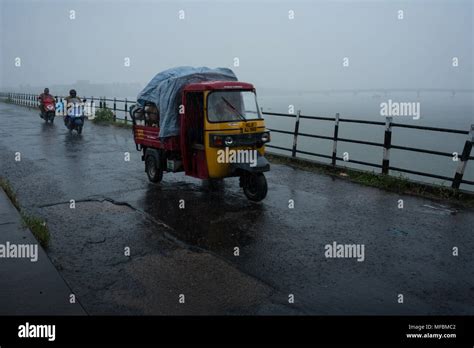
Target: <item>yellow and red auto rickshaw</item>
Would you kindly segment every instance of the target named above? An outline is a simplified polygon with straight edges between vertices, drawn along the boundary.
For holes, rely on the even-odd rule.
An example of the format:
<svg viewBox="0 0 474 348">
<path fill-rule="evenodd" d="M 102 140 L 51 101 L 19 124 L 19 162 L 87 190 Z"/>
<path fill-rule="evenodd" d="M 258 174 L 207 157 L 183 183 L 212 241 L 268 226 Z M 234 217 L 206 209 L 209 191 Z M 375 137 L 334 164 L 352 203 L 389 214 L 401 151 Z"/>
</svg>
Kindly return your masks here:
<svg viewBox="0 0 474 348">
<path fill-rule="evenodd" d="M 183 172 L 187 175 L 202 179 L 220 179 L 228 177 L 239 177 L 241 186 L 247 198 L 252 201 L 260 201 L 267 196 L 267 184 L 264 172 L 269 171 L 270 165 L 264 156 L 265 146 L 271 139 L 258 106 L 255 89 L 252 84 L 236 81 L 224 81 L 214 80 L 189 83 L 183 86 L 179 96 L 181 103 L 178 107 L 179 119 L 179 133 L 168 137 L 161 137 L 160 130 L 162 112 L 160 106 L 147 102 L 130 110 L 133 122 L 133 132 L 137 150 L 142 151 L 142 159 L 145 163 L 145 170 L 150 181 L 157 182 L 162 180 L 163 172 Z"/>
</svg>

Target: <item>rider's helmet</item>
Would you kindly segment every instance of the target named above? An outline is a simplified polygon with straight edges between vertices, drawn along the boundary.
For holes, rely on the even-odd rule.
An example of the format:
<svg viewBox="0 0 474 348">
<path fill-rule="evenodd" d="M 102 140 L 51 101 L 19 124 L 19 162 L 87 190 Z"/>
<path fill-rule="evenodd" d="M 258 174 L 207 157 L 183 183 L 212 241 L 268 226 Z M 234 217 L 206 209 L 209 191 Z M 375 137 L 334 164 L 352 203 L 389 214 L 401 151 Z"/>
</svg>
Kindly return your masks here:
<svg viewBox="0 0 474 348">
<path fill-rule="evenodd" d="M 71 89 L 69 92 L 70 96 L 74 98 L 75 96 L 76 98 L 76 94 L 77 94 L 75 89 Z"/>
<path fill-rule="evenodd" d="M 49 88 L 45 88 L 44 90 L 44 94 L 49 94 Z"/>
</svg>

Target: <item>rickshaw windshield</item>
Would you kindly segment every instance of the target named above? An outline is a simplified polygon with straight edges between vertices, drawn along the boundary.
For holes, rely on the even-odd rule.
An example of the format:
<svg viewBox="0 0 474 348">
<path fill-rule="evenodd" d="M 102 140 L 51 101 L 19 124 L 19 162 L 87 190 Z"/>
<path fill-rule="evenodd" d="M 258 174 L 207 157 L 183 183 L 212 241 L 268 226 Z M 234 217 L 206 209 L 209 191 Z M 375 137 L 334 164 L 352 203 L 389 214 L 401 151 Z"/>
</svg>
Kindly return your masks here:
<svg viewBox="0 0 474 348">
<path fill-rule="evenodd" d="M 207 102 L 207 113 L 209 122 L 245 121 L 250 120 L 261 119 L 261 115 L 258 106 L 255 93 L 252 91 L 242 91 L 231 90 L 227 91 L 216 91 L 209 94 Z"/>
</svg>

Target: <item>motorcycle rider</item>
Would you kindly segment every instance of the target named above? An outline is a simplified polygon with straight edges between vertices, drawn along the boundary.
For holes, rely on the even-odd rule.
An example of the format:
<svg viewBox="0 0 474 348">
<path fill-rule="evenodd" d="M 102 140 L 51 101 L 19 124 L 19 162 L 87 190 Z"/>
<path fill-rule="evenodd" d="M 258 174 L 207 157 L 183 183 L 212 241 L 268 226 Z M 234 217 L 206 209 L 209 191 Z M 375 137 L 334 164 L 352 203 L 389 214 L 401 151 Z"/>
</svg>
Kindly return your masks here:
<svg viewBox="0 0 474 348">
<path fill-rule="evenodd" d="M 39 106 L 41 114 L 42 114 L 46 111 L 44 107 L 44 102 L 46 99 L 50 99 L 50 98 L 54 100 L 54 98 L 49 92 L 49 88 L 45 88 L 43 93 L 39 95 L 37 99 L 40 101 L 40 106 Z"/>
<path fill-rule="evenodd" d="M 77 104 L 81 102 L 81 100 L 77 95 L 77 93 L 75 89 L 71 89 L 69 92 L 69 96 L 65 98 L 66 104 L 66 111 L 67 109 L 66 115 L 64 119 L 65 126 L 68 127 L 70 118 L 69 111 L 74 104 Z"/>
</svg>

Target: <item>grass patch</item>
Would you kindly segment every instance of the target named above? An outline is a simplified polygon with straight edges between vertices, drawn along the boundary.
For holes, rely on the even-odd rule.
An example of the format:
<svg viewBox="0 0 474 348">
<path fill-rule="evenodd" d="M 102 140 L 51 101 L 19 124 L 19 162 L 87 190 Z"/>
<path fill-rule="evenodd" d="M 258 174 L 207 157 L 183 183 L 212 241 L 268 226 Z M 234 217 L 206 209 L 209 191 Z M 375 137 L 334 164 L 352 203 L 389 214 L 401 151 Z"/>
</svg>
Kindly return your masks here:
<svg viewBox="0 0 474 348">
<path fill-rule="evenodd" d="M 103 124 L 113 123 L 114 121 L 114 115 L 111 109 L 107 108 L 99 108 L 95 113 L 95 115 L 93 121 L 94 123 Z"/>
<path fill-rule="evenodd" d="M 28 227 L 31 231 L 40 244 L 45 248 L 47 248 L 50 239 L 50 235 L 49 230 L 45 222 L 41 219 L 34 216 L 29 215 L 23 212 L 20 212 L 22 219 L 24 227 Z"/>
<path fill-rule="evenodd" d="M 122 128 L 132 128 L 132 122 L 129 120 L 126 124 L 124 120 L 122 120 L 116 119 L 114 122 L 114 115 L 112 110 L 108 108 L 102 108 L 97 111 L 93 120 L 92 120 L 95 124 L 104 125 L 111 125 Z"/>
<path fill-rule="evenodd" d="M 307 160 L 280 155 L 267 153 L 266 157 L 273 163 L 285 164 L 305 170 L 333 176 L 346 180 L 367 186 L 374 187 L 384 190 L 401 194 L 420 196 L 436 200 L 452 201 L 459 204 L 470 207 L 474 207 L 474 194 L 469 193 L 441 185 L 433 185 L 412 181 L 401 175 L 398 176 L 384 175 L 373 172 L 366 172 L 358 170 L 338 167 L 334 168 L 330 165 Z"/>
<path fill-rule="evenodd" d="M 29 228 L 39 243 L 45 248 L 47 247 L 50 239 L 50 234 L 47 226 L 45 222 L 39 218 L 29 215 L 22 211 L 18 200 L 16 194 L 8 180 L 4 178 L 0 177 L 0 186 L 4 191 L 12 203 L 19 212 L 22 219 L 23 226 Z"/>
</svg>

